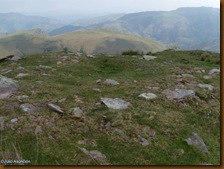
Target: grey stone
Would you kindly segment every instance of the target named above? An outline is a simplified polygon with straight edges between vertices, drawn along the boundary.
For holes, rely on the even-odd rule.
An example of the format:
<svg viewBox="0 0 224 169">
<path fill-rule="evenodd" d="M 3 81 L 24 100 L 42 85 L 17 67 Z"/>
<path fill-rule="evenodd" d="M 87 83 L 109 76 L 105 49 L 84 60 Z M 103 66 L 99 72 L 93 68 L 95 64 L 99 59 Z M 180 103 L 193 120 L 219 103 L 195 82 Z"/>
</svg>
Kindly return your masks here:
<svg viewBox="0 0 224 169">
<path fill-rule="evenodd" d="M 36 136 L 37 135 L 42 132 L 42 127 L 38 125 L 38 127 L 37 125 L 34 132 Z"/>
<path fill-rule="evenodd" d="M 28 113 L 33 113 L 37 111 L 37 108 L 31 104 L 27 103 L 20 105 L 20 108 L 23 112 Z"/>
<path fill-rule="evenodd" d="M 0 131 L 3 131 L 4 129 L 4 125 L 5 117 L 0 117 Z"/>
<path fill-rule="evenodd" d="M 212 76 L 206 75 L 202 77 L 205 79 L 212 79 Z"/>
<path fill-rule="evenodd" d="M 101 100 L 108 108 L 113 109 L 127 109 L 128 107 L 129 105 L 130 107 L 130 103 L 123 100 L 119 98 L 113 98 L 115 99 L 109 98 L 101 98 Z"/>
<path fill-rule="evenodd" d="M 1 72 L 2 75 L 5 75 L 13 71 L 10 69 L 3 69 Z"/>
<path fill-rule="evenodd" d="M 194 76 L 190 74 L 182 74 L 182 77 L 187 77 L 194 78 Z"/>
<path fill-rule="evenodd" d="M 116 81 L 111 79 L 107 79 L 102 83 L 107 84 L 113 85 L 117 85 L 120 84 Z"/>
<path fill-rule="evenodd" d="M 173 90 L 173 91 L 169 89 L 167 89 L 163 91 L 162 94 L 165 94 L 168 99 L 171 100 L 180 100 L 188 96 L 193 96 L 195 95 L 195 91 L 193 90 L 177 89 Z"/>
<path fill-rule="evenodd" d="M 18 56 L 14 56 L 9 60 L 13 61 L 17 61 L 21 59 L 22 59 L 22 58 Z"/>
<path fill-rule="evenodd" d="M 18 119 L 16 118 L 10 120 L 10 124 L 14 124 L 17 123 Z"/>
<path fill-rule="evenodd" d="M 214 88 L 212 85 L 208 84 L 198 84 L 198 87 L 202 88 L 206 88 L 211 91 L 213 91 L 213 87 Z"/>
<path fill-rule="evenodd" d="M 155 56 L 145 55 L 142 57 L 146 60 L 152 60 L 158 58 Z"/>
<path fill-rule="evenodd" d="M 140 143 L 142 146 L 146 146 L 150 144 L 149 143 L 147 139 L 143 138 L 141 138 Z"/>
<path fill-rule="evenodd" d="M 20 78 L 25 77 L 31 75 L 28 73 L 20 73 L 18 74 L 17 74 L 16 78 Z"/>
<path fill-rule="evenodd" d="M 26 95 L 20 95 L 16 97 L 18 100 L 28 99 L 30 97 Z"/>
<path fill-rule="evenodd" d="M 98 161 L 105 162 L 106 160 L 106 156 L 97 150 L 93 150 L 89 151 L 84 148 L 81 148 L 82 152 L 87 155 L 88 155 L 92 158 Z"/>
<path fill-rule="evenodd" d="M 66 112 L 62 111 L 60 107 L 54 104 L 50 103 L 46 105 L 52 110 L 58 113 L 63 114 Z"/>
<path fill-rule="evenodd" d="M 66 100 L 66 98 L 61 98 L 63 99 L 59 99 L 58 102 L 59 103 L 65 102 Z"/>
<path fill-rule="evenodd" d="M 137 97 L 142 97 L 146 99 L 154 99 L 158 97 L 154 94 L 152 93 L 143 93 L 141 94 Z"/>
<path fill-rule="evenodd" d="M 154 90 L 159 90 L 161 88 L 159 87 L 153 87 L 150 86 L 146 87 L 147 89 Z"/>
<path fill-rule="evenodd" d="M 3 99 L 8 98 L 18 90 L 19 86 L 18 82 L 14 80 L 1 75 L 0 76 L 0 99 Z"/>
<path fill-rule="evenodd" d="M 72 115 L 72 117 L 79 118 L 81 118 L 83 114 L 83 111 L 78 107 L 73 108 L 71 109 Z"/>
<path fill-rule="evenodd" d="M 53 68 L 49 66 L 39 65 L 39 68 L 46 69 L 51 69 Z"/>
<path fill-rule="evenodd" d="M 187 145 L 194 145 L 199 148 L 202 152 L 207 153 L 208 153 L 208 150 L 204 142 L 200 136 L 198 136 L 198 134 L 193 132 L 191 136 L 188 138 L 184 140 L 189 144 Z"/>
<path fill-rule="evenodd" d="M 218 73 L 220 73 L 220 69 L 218 69 L 214 68 L 215 69 L 211 69 L 209 72 L 210 75 Z"/>
<path fill-rule="evenodd" d="M 97 82 L 95 83 L 99 83 L 103 80 L 99 79 L 95 81 Z"/>
</svg>

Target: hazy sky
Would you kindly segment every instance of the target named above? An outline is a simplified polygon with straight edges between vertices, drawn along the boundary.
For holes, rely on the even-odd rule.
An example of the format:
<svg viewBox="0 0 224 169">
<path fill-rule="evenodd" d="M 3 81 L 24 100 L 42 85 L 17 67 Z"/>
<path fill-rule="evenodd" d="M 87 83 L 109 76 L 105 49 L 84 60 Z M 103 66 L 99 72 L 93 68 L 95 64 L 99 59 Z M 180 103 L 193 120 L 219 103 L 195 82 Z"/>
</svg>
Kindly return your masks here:
<svg viewBox="0 0 224 169">
<path fill-rule="evenodd" d="M 54 15 L 77 14 L 95 14 L 124 13 L 128 13 L 145 11 L 172 10 L 176 9 L 180 7 L 198 7 L 202 6 L 220 8 L 220 0 L 169 0 L 171 1 L 165 0 L 0 0 L 0 13 L 15 12 L 29 14 L 36 14 L 43 15 L 47 14 Z"/>
</svg>

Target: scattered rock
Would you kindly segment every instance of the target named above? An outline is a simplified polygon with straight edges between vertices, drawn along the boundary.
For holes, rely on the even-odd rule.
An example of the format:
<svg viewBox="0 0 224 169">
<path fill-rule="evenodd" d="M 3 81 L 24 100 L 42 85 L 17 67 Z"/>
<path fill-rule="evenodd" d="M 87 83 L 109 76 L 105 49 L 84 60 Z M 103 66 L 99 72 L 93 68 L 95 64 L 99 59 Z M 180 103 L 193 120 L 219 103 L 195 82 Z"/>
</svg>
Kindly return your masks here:
<svg viewBox="0 0 224 169">
<path fill-rule="evenodd" d="M 198 87 L 202 88 L 206 88 L 211 91 L 213 91 L 213 88 L 215 88 L 211 85 L 207 84 L 198 84 Z"/>
<path fill-rule="evenodd" d="M 85 55 L 90 58 L 95 58 L 97 56 L 92 55 L 88 54 L 90 55 Z"/>
<path fill-rule="evenodd" d="M 20 96 L 15 97 L 20 101 L 24 99 L 28 99 L 30 97 L 26 95 L 18 95 Z"/>
<path fill-rule="evenodd" d="M 0 117 L 0 131 L 3 131 L 4 129 L 4 123 L 5 117 Z"/>
<path fill-rule="evenodd" d="M 101 89 L 97 88 L 93 88 L 94 91 L 101 92 Z"/>
<path fill-rule="evenodd" d="M 147 139 L 143 138 L 141 138 L 140 143 L 142 146 L 146 146 L 150 144 L 149 143 Z"/>
<path fill-rule="evenodd" d="M 44 126 L 51 127 L 54 125 L 52 122 L 48 122 L 48 121 L 44 123 L 46 125 Z"/>
<path fill-rule="evenodd" d="M 53 68 L 49 66 L 39 65 L 39 68 L 46 69 L 51 69 Z"/>
<path fill-rule="evenodd" d="M 58 106 L 54 104 L 49 103 L 49 104 L 46 105 L 52 110 L 56 112 L 61 114 L 65 114 L 65 112 L 61 110 L 62 109 Z"/>
<path fill-rule="evenodd" d="M 212 76 L 206 75 L 202 77 L 205 79 L 212 79 Z"/>
<path fill-rule="evenodd" d="M 16 102 L 4 102 L 2 107 L 7 111 L 12 112 L 16 111 L 14 110 L 18 108 L 19 108 L 20 105 Z"/>
<path fill-rule="evenodd" d="M 107 79 L 102 83 L 112 85 L 117 85 L 120 84 L 116 81 L 111 79 Z"/>
<path fill-rule="evenodd" d="M 141 94 L 137 97 L 142 97 L 146 99 L 153 99 L 158 97 L 154 94 L 152 93 L 143 93 Z"/>
<path fill-rule="evenodd" d="M 207 148 L 204 142 L 201 137 L 198 136 L 198 134 L 193 132 L 191 137 L 190 137 L 184 140 L 189 144 L 187 145 L 194 145 L 199 148 L 202 152 L 207 153 L 209 153 Z"/>
<path fill-rule="evenodd" d="M 205 73 L 205 70 L 197 70 L 194 72 L 199 73 Z"/>
<path fill-rule="evenodd" d="M 24 70 L 25 68 L 20 66 L 16 68 L 18 69 L 16 70 Z"/>
<path fill-rule="evenodd" d="M 36 135 L 42 132 L 42 127 L 38 125 L 39 126 L 36 126 L 34 133 Z"/>
<path fill-rule="evenodd" d="M 13 71 L 10 69 L 3 69 L 1 72 L 2 75 L 5 75 Z"/>
<path fill-rule="evenodd" d="M 194 78 L 194 76 L 190 74 L 182 74 L 182 77 L 187 77 Z"/>
<path fill-rule="evenodd" d="M 100 152 L 96 150 L 93 150 L 89 151 L 84 148 L 81 148 L 82 152 L 87 155 L 88 155 L 92 158 L 98 161 L 105 162 L 106 160 L 106 156 Z"/>
<path fill-rule="evenodd" d="M 33 113 L 37 111 L 37 108 L 31 104 L 27 103 L 20 105 L 20 108 L 23 112 L 28 113 Z"/>
<path fill-rule="evenodd" d="M 130 107 L 130 103 L 123 100 L 119 98 L 111 99 L 113 98 L 101 98 L 101 100 L 108 108 L 113 109 L 127 109 L 128 107 L 129 105 Z"/>
<path fill-rule="evenodd" d="M 145 55 L 142 57 L 146 60 L 152 60 L 158 58 L 155 56 Z"/>
<path fill-rule="evenodd" d="M 215 68 L 209 71 L 210 76 L 211 75 L 213 74 L 220 73 L 220 69 L 217 69 Z"/>
<path fill-rule="evenodd" d="M 169 89 L 167 89 L 163 91 L 162 94 L 165 94 L 168 99 L 171 100 L 180 100 L 188 96 L 193 96 L 195 95 L 195 91 L 193 90 L 177 89 L 173 90 L 173 91 Z"/>
<path fill-rule="evenodd" d="M 72 115 L 72 117 L 79 118 L 81 118 L 83 114 L 83 111 L 78 107 L 73 108 L 71 109 Z"/>
<path fill-rule="evenodd" d="M 145 88 L 152 90 L 156 90 L 156 91 L 160 89 L 160 87 L 153 87 L 149 86 Z"/>
<path fill-rule="evenodd" d="M 31 75 L 28 73 L 19 73 L 16 77 L 16 78 L 20 78 L 25 77 Z"/>
<path fill-rule="evenodd" d="M 14 93 L 18 90 L 19 86 L 18 82 L 14 80 L 1 75 L 0 76 L 0 99 L 3 99 L 8 98 Z"/>
<path fill-rule="evenodd" d="M 14 56 L 9 60 L 13 61 L 17 61 L 21 59 L 22 59 L 22 58 L 18 56 Z"/>
<path fill-rule="evenodd" d="M 103 80 L 99 79 L 95 81 L 97 82 L 95 83 L 99 83 Z"/>
<path fill-rule="evenodd" d="M 60 99 L 56 102 L 61 103 L 66 101 L 66 98 L 61 98 L 63 99 Z"/>
<path fill-rule="evenodd" d="M 10 124 L 16 124 L 18 120 L 19 119 L 15 118 L 10 120 Z"/>
</svg>

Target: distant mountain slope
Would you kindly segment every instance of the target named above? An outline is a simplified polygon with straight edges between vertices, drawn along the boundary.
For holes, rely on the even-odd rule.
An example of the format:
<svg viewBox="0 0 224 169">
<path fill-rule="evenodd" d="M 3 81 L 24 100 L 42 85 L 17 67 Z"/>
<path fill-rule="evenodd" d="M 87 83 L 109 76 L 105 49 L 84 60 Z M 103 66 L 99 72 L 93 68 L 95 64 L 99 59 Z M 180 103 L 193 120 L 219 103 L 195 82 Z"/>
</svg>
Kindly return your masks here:
<svg viewBox="0 0 224 169">
<path fill-rule="evenodd" d="M 82 29 L 84 27 L 80 26 L 67 25 L 65 26 L 64 26 L 60 28 L 54 30 L 48 33 L 51 37 L 52 36 L 61 34 L 69 32 L 71 32 Z"/>
<path fill-rule="evenodd" d="M 22 31 L 14 33 L 4 36 L 0 37 L 0 55 L 10 55 L 12 54 L 16 55 L 21 56 L 51 51 L 62 51 L 65 47 L 69 50 L 74 52 L 82 50 L 88 54 L 96 53 L 113 54 L 118 54 L 126 50 L 136 50 L 142 52 L 146 52 L 153 51 L 151 52 L 161 51 L 167 48 L 163 45 L 154 41 L 136 36 L 122 33 L 115 32 L 102 30 L 88 31 L 80 31 L 54 36 L 49 36 L 47 35 L 39 29 L 35 29 L 30 31 Z"/>
<path fill-rule="evenodd" d="M 47 32 L 52 30 L 56 28 L 61 26 L 61 24 L 56 20 L 43 17 L 35 16 L 28 16 L 16 13 L 0 13 L 0 34 L 4 34 L 13 32 L 21 30 L 28 30 L 36 28 L 40 28 L 45 31 Z"/>
<path fill-rule="evenodd" d="M 127 14 L 120 18 L 114 21 L 97 24 L 89 26 L 88 29 L 98 29 L 100 28 L 125 32 L 139 35 L 143 37 L 150 38 L 155 40 L 166 44 L 175 43 L 182 49 L 195 49 L 196 46 L 200 47 L 199 49 L 205 48 L 205 46 L 201 46 L 198 44 L 205 44 L 210 42 L 220 37 L 220 9 L 215 8 L 201 7 L 195 7 L 193 8 L 180 8 L 176 10 L 167 12 L 165 11 L 143 12 L 139 13 Z M 214 51 L 219 51 L 219 49 Z"/>
</svg>

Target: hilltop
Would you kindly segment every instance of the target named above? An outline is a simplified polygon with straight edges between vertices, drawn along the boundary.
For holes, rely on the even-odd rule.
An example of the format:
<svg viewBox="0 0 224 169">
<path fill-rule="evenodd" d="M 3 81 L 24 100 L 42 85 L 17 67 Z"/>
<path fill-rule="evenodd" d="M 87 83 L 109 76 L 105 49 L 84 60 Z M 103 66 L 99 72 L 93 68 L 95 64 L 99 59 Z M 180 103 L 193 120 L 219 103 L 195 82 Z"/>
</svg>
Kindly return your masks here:
<svg viewBox="0 0 224 169">
<path fill-rule="evenodd" d="M 62 52 L 38 54 L 23 58 L 18 61 L 7 60 L 0 62 L 0 113 L 1 146 L 0 159 L 25 159 L 25 164 L 32 165 L 220 165 L 220 54 L 202 51 L 175 51 L 167 50 L 149 55 L 97 55 L 93 57 L 87 57 L 78 53 L 66 53 Z"/>
<path fill-rule="evenodd" d="M 103 30 L 85 31 L 81 31 L 73 32 L 55 36 L 49 36 L 45 33 L 39 29 L 34 29 L 27 31 L 21 31 L 2 36 L 0 38 L 0 50 L 2 57 L 9 55 L 25 56 L 27 55 L 46 52 L 56 52 L 66 50 L 73 52 L 80 51 L 90 54 L 102 53 L 107 54 L 119 54 L 126 50 L 135 50 L 141 52 L 153 52 L 165 50 L 166 46 L 154 41 L 136 36 L 128 34 L 117 32 Z"/>
</svg>

